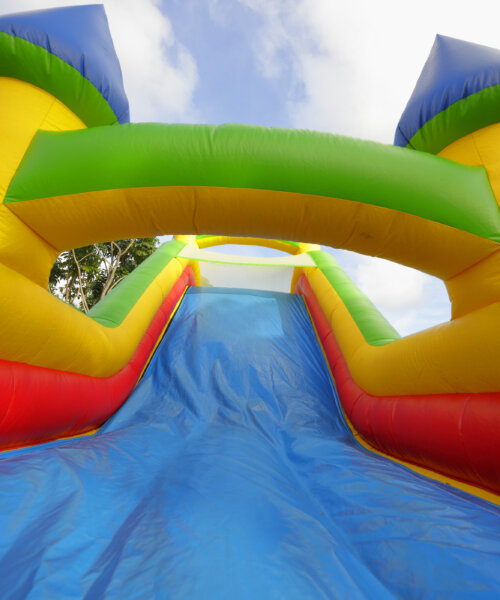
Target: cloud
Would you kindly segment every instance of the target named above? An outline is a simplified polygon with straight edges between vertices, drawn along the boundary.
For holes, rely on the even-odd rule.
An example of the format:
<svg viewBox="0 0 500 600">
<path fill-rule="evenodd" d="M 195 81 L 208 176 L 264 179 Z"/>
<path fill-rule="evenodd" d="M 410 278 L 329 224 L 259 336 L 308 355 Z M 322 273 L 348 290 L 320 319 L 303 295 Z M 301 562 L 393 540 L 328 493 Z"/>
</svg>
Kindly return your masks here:
<svg viewBox="0 0 500 600">
<path fill-rule="evenodd" d="M 361 257 L 356 269 L 356 279 L 358 284 L 374 303 L 383 309 L 398 310 L 413 308 L 421 303 L 424 299 L 425 294 L 426 274 L 383 259 L 374 259 L 370 257 Z"/>
<path fill-rule="evenodd" d="M 185 47 L 176 40 L 169 21 L 160 10 L 161 1 L 106 0 L 104 3 L 107 11 L 111 30 L 119 58 L 123 66 L 124 80 L 131 104 L 133 120 L 141 121 L 152 120 L 185 121 L 194 120 L 196 112 L 193 103 L 193 95 L 198 79 L 196 64 L 193 57 Z"/>
<path fill-rule="evenodd" d="M 449 320 L 451 307 L 444 283 L 440 280 L 416 270 L 386 260 L 363 256 L 358 259 L 353 276 L 356 283 L 401 335 L 407 335 Z"/>
<path fill-rule="evenodd" d="M 104 2 L 113 39 L 122 68 L 124 82 L 131 108 L 131 120 L 136 121 L 194 121 L 198 116 L 193 101 L 193 96 L 198 80 L 196 64 L 188 49 L 177 41 L 168 18 L 161 12 L 161 0 L 105 0 Z M 40 0 L 3 0 L 0 9 L 1 14 L 41 9 Z M 81 0 L 48 0 L 43 2 L 43 8 L 83 4 L 91 4 L 96 2 Z"/>
<path fill-rule="evenodd" d="M 434 1 L 426 0 L 410 5 L 399 0 L 335 2 L 328 0 L 238 0 L 244 5 L 262 17 L 262 27 L 255 37 L 254 49 L 255 59 L 264 77 L 279 77 L 282 72 L 291 72 L 287 110 L 293 126 L 327 131 L 391 143 L 398 120 L 408 100 L 432 45 L 436 32 L 495 47 L 498 46 L 498 19 L 500 12 L 497 0 L 476 0 L 471 14 L 471 5 L 450 0 Z"/>
</svg>

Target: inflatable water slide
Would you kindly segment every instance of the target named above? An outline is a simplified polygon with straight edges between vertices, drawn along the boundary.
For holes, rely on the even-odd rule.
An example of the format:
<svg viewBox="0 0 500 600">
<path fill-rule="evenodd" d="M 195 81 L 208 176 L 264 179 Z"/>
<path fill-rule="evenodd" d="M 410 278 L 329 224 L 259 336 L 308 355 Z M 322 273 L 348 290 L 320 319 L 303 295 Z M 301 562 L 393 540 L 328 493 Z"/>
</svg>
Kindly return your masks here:
<svg viewBox="0 0 500 600">
<path fill-rule="evenodd" d="M 119 66 L 101 4 L 11 15 L 0 18 L 0 564 L 1 599 L 198 598 L 234 599 L 391 598 L 499 598 L 500 591 L 500 52 L 439 35 L 399 124 L 394 146 L 315 132 L 232 125 L 131 124 Z M 389 259 L 443 279 L 452 305 L 451 321 L 406 337 L 401 337 L 319 244 Z M 99 241 L 175 234 L 86 315 L 48 292 L 50 270 L 59 253 Z M 266 258 L 231 256 L 209 248 L 229 243 L 266 246 L 283 252 Z"/>
</svg>

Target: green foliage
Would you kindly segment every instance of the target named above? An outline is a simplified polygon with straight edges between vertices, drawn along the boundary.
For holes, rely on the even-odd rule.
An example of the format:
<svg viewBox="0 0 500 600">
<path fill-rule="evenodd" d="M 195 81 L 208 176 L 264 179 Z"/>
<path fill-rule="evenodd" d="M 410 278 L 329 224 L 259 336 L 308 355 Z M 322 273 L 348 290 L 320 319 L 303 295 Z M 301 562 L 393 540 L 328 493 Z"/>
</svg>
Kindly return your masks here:
<svg viewBox="0 0 500 600">
<path fill-rule="evenodd" d="M 154 252 L 158 245 L 158 238 L 138 238 L 95 244 L 64 252 L 59 256 L 52 269 L 49 281 L 49 288 L 52 293 L 68 303 L 86 312 L 108 293 L 113 287 Z"/>
</svg>

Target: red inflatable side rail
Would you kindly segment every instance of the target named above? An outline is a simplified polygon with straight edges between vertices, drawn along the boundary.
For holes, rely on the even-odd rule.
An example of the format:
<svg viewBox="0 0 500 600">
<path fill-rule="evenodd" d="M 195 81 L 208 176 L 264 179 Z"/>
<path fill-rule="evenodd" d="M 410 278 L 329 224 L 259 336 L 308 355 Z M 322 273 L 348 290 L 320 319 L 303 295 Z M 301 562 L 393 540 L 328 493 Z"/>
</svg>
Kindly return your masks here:
<svg viewBox="0 0 500 600">
<path fill-rule="evenodd" d="M 85 433 L 103 424 L 124 402 L 134 387 L 164 327 L 187 286 L 196 284 L 191 267 L 186 267 L 161 305 L 130 361 L 114 375 L 106 378 L 98 378 L 7 361 L 0 361 L 0 449 L 5 450 Z M 15 391 L 15 404 L 12 400 Z"/>
<path fill-rule="evenodd" d="M 361 389 L 352 378 L 330 325 L 322 310 L 306 276 L 302 274 L 297 283 L 295 291 L 303 295 L 316 327 L 333 375 L 341 403 L 353 426 L 368 443 L 378 450 L 397 458 L 496 493 L 500 493 L 500 413 L 498 409 L 500 401 L 500 393 L 472 394 L 465 393 L 405 396 L 373 396 Z"/>
</svg>

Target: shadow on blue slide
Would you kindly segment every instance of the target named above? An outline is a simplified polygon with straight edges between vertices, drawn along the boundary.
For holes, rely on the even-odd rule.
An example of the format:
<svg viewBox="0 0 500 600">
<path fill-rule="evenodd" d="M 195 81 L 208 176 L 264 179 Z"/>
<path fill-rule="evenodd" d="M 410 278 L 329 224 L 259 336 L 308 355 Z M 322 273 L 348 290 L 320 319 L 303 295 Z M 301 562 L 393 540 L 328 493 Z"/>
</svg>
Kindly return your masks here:
<svg viewBox="0 0 500 600">
<path fill-rule="evenodd" d="M 79 598 L 268 599 L 363 598 L 497 598 L 500 593 L 500 510 L 491 504 L 420 476 L 359 446 L 345 424 L 325 359 L 301 296 L 287 294 L 212 288 L 190 288 L 143 378 L 123 408 L 94 436 L 5 453 L 0 461 L 1 560 L 0 565 L 0 599 Z"/>
</svg>

